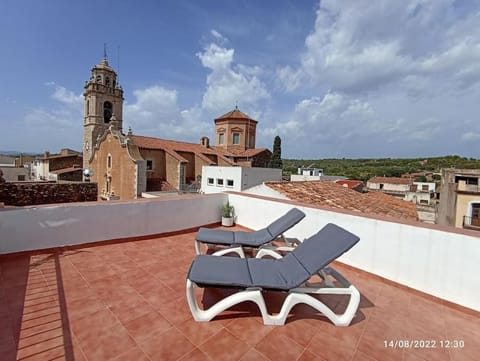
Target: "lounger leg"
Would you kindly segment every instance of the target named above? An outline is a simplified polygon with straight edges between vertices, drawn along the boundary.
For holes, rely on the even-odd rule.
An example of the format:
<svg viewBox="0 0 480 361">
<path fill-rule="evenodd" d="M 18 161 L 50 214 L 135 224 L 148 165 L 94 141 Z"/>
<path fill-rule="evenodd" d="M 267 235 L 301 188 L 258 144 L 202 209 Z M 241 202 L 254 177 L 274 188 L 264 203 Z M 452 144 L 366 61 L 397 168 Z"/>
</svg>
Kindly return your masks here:
<svg viewBox="0 0 480 361">
<path fill-rule="evenodd" d="M 199 241 L 195 241 L 195 250 L 197 255 L 200 255 L 201 254 L 200 247 L 200 243 Z"/>
<path fill-rule="evenodd" d="M 291 310 L 296 304 L 303 303 L 308 305 L 322 313 L 337 326 L 348 326 L 355 315 L 360 301 L 360 292 L 352 285 L 347 288 L 326 288 L 315 290 L 309 290 L 305 288 L 301 288 L 292 290 L 285 300 L 281 310 L 279 314 L 271 317 L 274 319 L 276 325 L 284 325 L 287 317 Z M 326 305 L 322 302 L 308 294 L 333 294 L 350 295 L 350 301 L 344 313 L 339 315 L 335 313 Z"/>
<path fill-rule="evenodd" d="M 271 320 L 267 310 L 264 299 L 259 289 L 254 289 L 242 291 L 229 296 L 219 301 L 208 309 L 204 310 L 200 309 L 196 300 L 194 293 L 195 284 L 187 278 L 186 288 L 188 304 L 193 317 L 198 322 L 208 322 L 220 313 L 232 307 L 233 306 L 242 302 L 249 301 L 255 302 L 259 308 L 263 318 L 264 324 L 274 324 L 269 322 Z"/>
<path fill-rule="evenodd" d="M 278 259 L 282 258 L 284 257 L 280 254 L 271 249 L 265 248 L 260 248 L 255 257 L 256 258 L 262 258 L 266 256 L 269 256 L 273 258 Z"/>
<path fill-rule="evenodd" d="M 228 247 L 217 251 L 213 253 L 212 254 L 212 255 L 217 256 L 222 256 L 229 253 L 236 253 L 238 254 L 240 258 L 245 258 L 245 255 L 242 247 L 240 246 L 231 246 L 233 247 Z"/>
</svg>

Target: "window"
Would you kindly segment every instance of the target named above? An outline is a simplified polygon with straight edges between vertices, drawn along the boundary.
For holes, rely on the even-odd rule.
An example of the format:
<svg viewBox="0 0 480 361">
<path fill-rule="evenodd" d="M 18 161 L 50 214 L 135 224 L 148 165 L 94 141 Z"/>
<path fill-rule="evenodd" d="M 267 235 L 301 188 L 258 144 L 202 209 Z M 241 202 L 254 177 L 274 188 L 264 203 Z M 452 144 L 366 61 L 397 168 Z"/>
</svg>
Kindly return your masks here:
<svg viewBox="0 0 480 361">
<path fill-rule="evenodd" d="M 224 184 L 224 180 L 219 178 L 217 178 L 217 186 L 223 186 Z"/>
<path fill-rule="evenodd" d="M 153 160 L 146 160 L 146 170 L 148 171 L 152 171 L 153 169 Z"/>
<path fill-rule="evenodd" d="M 112 108 L 112 103 L 108 101 L 104 102 L 104 122 L 106 123 L 110 122 L 110 120 L 112 116 L 112 112 L 113 106 Z"/>
<path fill-rule="evenodd" d="M 25 175 L 18 175 L 18 181 L 25 181 Z"/>
<path fill-rule="evenodd" d="M 472 218 L 480 219 L 480 203 L 473 203 L 472 206 L 472 210 L 471 214 Z"/>
<path fill-rule="evenodd" d="M 429 189 L 428 185 L 422 185 L 422 191 L 428 191 Z"/>
<path fill-rule="evenodd" d="M 102 78 L 100 77 L 102 76 L 98 75 L 96 77 L 96 81 L 97 83 L 101 83 Z"/>
<path fill-rule="evenodd" d="M 207 178 L 207 184 L 210 185 L 214 185 L 214 178 Z"/>
<path fill-rule="evenodd" d="M 471 213 L 470 225 L 476 226 L 480 226 L 480 203 L 471 203 L 471 210 L 470 215 Z"/>
<path fill-rule="evenodd" d="M 219 136 L 219 144 L 224 144 L 224 133 L 220 133 Z"/>
<path fill-rule="evenodd" d="M 240 137 L 239 133 L 233 133 L 233 144 L 239 144 L 240 142 Z"/>
<path fill-rule="evenodd" d="M 112 156 L 109 154 L 107 157 L 107 167 L 109 170 L 112 166 Z"/>
<path fill-rule="evenodd" d="M 384 184 L 380 184 L 379 187 L 380 190 L 384 189 Z"/>
<path fill-rule="evenodd" d="M 110 78 L 108 77 L 107 76 L 105 82 L 106 86 L 110 86 Z"/>
<path fill-rule="evenodd" d="M 234 185 L 234 180 L 228 179 L 227 180 L 227 187 L 233 187 Z"/>
</svg>

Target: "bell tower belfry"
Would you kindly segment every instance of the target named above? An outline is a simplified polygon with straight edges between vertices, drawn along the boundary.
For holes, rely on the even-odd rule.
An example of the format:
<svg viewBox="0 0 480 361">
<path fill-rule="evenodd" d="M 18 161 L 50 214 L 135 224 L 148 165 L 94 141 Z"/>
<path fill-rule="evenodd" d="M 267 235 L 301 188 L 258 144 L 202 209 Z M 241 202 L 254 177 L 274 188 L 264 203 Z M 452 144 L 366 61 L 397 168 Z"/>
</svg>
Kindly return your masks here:
<svg viewBox="0 0 480 361">
<path fill-rule="evenodd" d="M 83 152 L 83 169 L 89 168 L 89 162 L 98 138 L 102 136 L 107 129 L 111 126 L 116 130 L 122 131 L 123 116 L 123 89 L 117 82 L 117 73 L 109 66 L 105 50 L 103 60 L 91 69 L 91 76 L 89 80 L 85 82 L 84 91 L 85 108 L 84 113 Z"/>
</svg>

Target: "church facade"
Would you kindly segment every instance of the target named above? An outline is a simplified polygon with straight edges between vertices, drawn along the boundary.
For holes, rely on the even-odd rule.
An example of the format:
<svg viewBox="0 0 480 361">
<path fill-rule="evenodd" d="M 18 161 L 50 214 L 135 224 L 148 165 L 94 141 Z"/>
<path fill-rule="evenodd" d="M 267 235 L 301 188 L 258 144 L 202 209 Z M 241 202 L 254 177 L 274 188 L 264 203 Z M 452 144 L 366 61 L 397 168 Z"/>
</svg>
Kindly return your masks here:
<svg viewBox="0 0 480 361">
<path fill-rule="evenodd" d="M 215 119 L 215 145 L 210 145 L 209 137 L 202 137 L 199 143 L 193 143 L 136 135 L 130 129 L 123 133 L 123 90 L 117 82 L 117 76 L 105 57 L 100 63 L 92 68 L 90 78 L 85 84 L 84 90 L 85 106 L 83 141 L 83 168 L 93 171 L 90 181 L 98 183 L 99 199 L 132 199 L 139 198 L 143 192 L 180 191 L 197 187 L 201 180 L 202 165 L 268 167 L 272 154 L 267 148 L 255 148 L 257 121 L 251 118 L 237 108 Z"/>
</svg>

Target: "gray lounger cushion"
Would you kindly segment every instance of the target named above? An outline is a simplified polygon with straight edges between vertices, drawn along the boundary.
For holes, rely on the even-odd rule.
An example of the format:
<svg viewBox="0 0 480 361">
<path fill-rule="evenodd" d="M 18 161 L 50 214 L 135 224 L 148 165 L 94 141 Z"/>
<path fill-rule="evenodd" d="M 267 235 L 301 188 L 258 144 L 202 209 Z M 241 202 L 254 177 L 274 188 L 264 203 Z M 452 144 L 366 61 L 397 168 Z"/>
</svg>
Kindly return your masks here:
<svg viewBox="0 0 480 361">
<path fill-rule="evenodd" d="M 196 241 L 213 244 L 226 245 L 237 245 L 254 247 L 258 247 L 264 244 L 272 241 L 296 224 L 306 216 L 302 211 L 294 208 L 272 223 L 267 227 L 260 230 L 251 232 L 218 230 L 219 229 L 200 228 L 196 236 Z"/>
<path fill-rule="evenodd" d="M 327 224 L 323 229 L 303 242 L 290 253 L 280 259 L 266 259 L 246 258 L 224 257 L 200 255 L 195 258 L 186 277 L 200 286 L 245 287 L 260 287 L 266 289 L 287 290 L 298 287 L 312 276 L 351 248 L 359 241 L 359 237 L 333 224 Z"/>
</svg>

